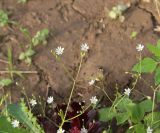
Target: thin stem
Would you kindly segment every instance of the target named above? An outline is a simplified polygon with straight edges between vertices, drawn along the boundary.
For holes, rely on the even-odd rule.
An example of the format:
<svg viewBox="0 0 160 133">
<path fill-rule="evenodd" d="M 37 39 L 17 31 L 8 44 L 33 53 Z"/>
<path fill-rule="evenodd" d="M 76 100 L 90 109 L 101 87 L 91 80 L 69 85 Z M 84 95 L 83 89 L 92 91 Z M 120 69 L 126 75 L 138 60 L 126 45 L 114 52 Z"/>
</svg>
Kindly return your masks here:
<svg viewBox="0 0 160 133">
<path fill-rule="evenodd" d="M 70 121 L 80 116 L 87 110 L 88 110 L 91 105 L 91 103 L 87 108 L 77 115 L 73 117 L 66 120 L 64 121 L 66 122 Z"/>
<path fill-rule="evenodd" d="M 122 95 L 121 99 L 115 104 L 116 99 L 113 103 L 113 105 L 111 106 L 111 109 L 116 107 L 123 100 L 126 95 Z M 134 89 L 138 81 L 139 78 L 139 76 L 136 77 L 136 81 L 134 83 L 132 88 L 131 91 Z M 117 99 L 117 98 L 116 98 Z M 114 105 L 115 104 L 115 105 Z"/>
<path fill-rule="evenodd" d="M 142 68 L 141 70 L 142 66 L 142 63 L 141 65 L 142 56 L 140 51 L 140 59 L 139 57 L 140 65 L 140 76 L 141 74 Z"/>
<path fill-rule="evenodd" d="M 134 81 L 133 86 L 131 90 L 133 90 L 135 88 L 139 78 L 141 75 L 137 75 L 136 78 L 135 83 Z"/>
<path fill-rule="evenodd" d="M 0 71 L 0 74 L 7 74 L 11 72 L 14 73 L 29 74 L 37 74 L 39 72 L 35 71 L 20 71 L 16 70 L 12 70 L 10 71 Z"/>
<path fill-rule="evenodd" d="M 106 92 L 106 91 L 98 86 L 94 85 L 96 88 L 100 89 L 104 92 L 106 96 L 110 101 L 112 104 L 113 101 Z"/>
<path fill-rule="evenodd" d="M 148 85 L 154 92 L 154 87 L 149 84 L 145 79 L 141 77 L 141 78 L 144 82 L 147 86 Z"/>
<path fill-rule="evenodd" d="M 71 91 L 68 102 L 67 107 L 65 111 L 65 112 L 62 122 L 60 126 L 61 129 L 62 127 L 65 122 L 66 117 L 67 113 L 71 100 L 73 94 L 74 88 L 75 90 L 76 81 L 78 77 L 81 67 L 83 59 L 83 56 L 81 56 L 81 60 L 79 66 L 77 74 L 73 83 Z"/>
<path fill-rule="evenodd" d="M 13 81 L 13 71 L 12 73 L 13 69 L 13 64 L 12 55 L 12 51 L 11 47 L 8 47 L 8 67 L 10 75 Z"/>
<path fill-rule="evenodd" d="M 47 116 L 43 116 L 46 118 L 53 124 L 57 127 L 58 127 L 58 125 L 48 117 Z"/>
<path fill-rule="evenodd" d="M 43 107 L 43 103 L 41 97 L 39 97 L 39 102 L 42 112 L 43 117 L 45 117 L 45 108 Z"/>
<path fill-rule="evenodd" d="M 124 99 L 125 95 L 124 94 L 121 98 L 113 107 L 114 109 L 117 105 L 118 106 L 119 103 Z"/>
<path fill-rule="evenodd" d="M 148 96 L 139 91 L 135 89 L 136 92 L 144 96 L 145 97 L 146 97 Z"/>
<path fill-rule="evenodd" d="M 157 86 L 154 91 L 153 97 L 153 101 L 152 104 L 153 102 L 152 107 L 152 124 L 154 120 L 153 116 L 154 118 L 154 113 L 153 113 L 155 106 L 155 101 L 157 89 L 160 87 L 158 86 Z"/>
<path fill-rule="evenodd" d="M 155 95 L 156 91 L 155 90 L 153 96 L 153 100 L 152 104 L 153 102 L 152 107 L 152 124 L 154 120 L 153 119 L 154 115 L 153 114 L 154 109 L 155 105 L 154 107 L 155 101 Z"/>
<path fill-rule="evenodd" d="M 30 110 L 31 110 L 31 106 L 30 106 L 28 97 L 25 91 L 25 88 L 22 88 L 22 92 L 23 94 L 26 98 L 29 109 Z"/>
<path fill-rule="evenodd" d="M 29 103 L 29 99 L 26 93 L 25 88 L 20 85 L 20 84 L 16 82 L 16 85 L 21 88 L 22 92 L 22 93 L 25 97 L 27 102 L 27 104 L 29 108 L 30 111 L 31 109 L 31 107 Z"/>
</svg>

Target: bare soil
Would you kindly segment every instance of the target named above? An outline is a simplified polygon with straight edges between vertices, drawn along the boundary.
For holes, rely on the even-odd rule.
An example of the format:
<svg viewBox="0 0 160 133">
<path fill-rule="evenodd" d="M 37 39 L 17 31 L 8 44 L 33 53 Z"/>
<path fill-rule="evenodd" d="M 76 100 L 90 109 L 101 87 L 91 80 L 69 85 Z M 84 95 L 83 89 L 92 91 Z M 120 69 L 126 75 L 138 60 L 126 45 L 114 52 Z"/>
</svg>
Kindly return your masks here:
<svg viewBox="0 0 160 133">
<path fill-rule="evenodd" d="M 26 4 L 18 4 L 16 0 L 0 0 L 0 8 L 8 12 L 11 20 L 18 21 L 23 26 L 29 29 L 32 35 L 33 35 L 39 30 L 43 28 L 48 28 L 51 32 L 47 46 L 39 46 L 36 48 L 37 54 L 34 56 L 32 65 L 28 66 L 23 62 L 18 61 L 18 57 L 22 50 L 19 44 L 26 42 L 22 34 L 12 25 L 8 28 L 6 28 L 0 31 L 0 59 L 7 59 L 7 46 L 11 45 L 13 50 L 14 64 L 18 70 L 33 70 L 38 71 L 38 74 L 31 74 L 25 75 L 25 79 L 17 78 L 15 80 L 24 86 L 28 95 L 45 96 L 49 88 L 49 94 L 54 96 L 56 102 L 66 102 L 67 97 L 69 96 L 72 82 L 66 75 L 66 74 L 54 58 L 50 51 L 60 45 L 65 48 L 64 54 L 62 60 L 66 66 L 73 74 L 79 62 L 80 45 L 85 42 L 89 43 L 90 48 L 88 56 L 83 64 L 79 79 L 83 81 L 82 86 L 77 86 L 74 95 L 75 99 L 88 101 L 91 96 L 97 95 L 101 96 L 103 94 L 101 91 L 88 86 L 88 79 L 86 82 L 86 79 L 93 77 L 100 73 L 100 68 L 102 69 L 106 79 L 106 90 L 109 95 L 112 96 L 115 89 L 116 83 L 122 89 L 125 87 L 130 85 L 132 81 L 130 75 L 125 74 L 126 71 L 130 71 L 133 65 L 137 62 L 138 54 L 135 48 L 138 43 L 142 43 L 145 45 L 148 43 L 155 43 L 160 35 L 154 31 L 155 26 L 159 23 L 159 19 L 153 3 L 148 4 L 140 1 L 133 0 L 129 1 L 125 0 L 31 0 Z M 131 2 L 131 6 L 124 15 L 126 19 L 123 23 L 118 21 L 113 21 L 108 17 L 107 13 L 115 4 Z M 21 95 L 19 88 L 14 85 L 11 88 L 13 101 L 17 101 Z M 148 95 L 151 95 L 151 91 L 147 87 L 139 83 L 139 87 L 141 85 L 138 89 Z M 138 35 L 136 39 L 131 39 L 130 36 L 133 31 L 137 31 Z M 0 63 L 0 70 L 5 70 L 6 66 L 2 63 Z M 151 84 L 152 82 L 146 75 L 145 77 Z M 143 55 L 147 55 L 147 52 L 145 48 Z M 4 77 L 4 75 L 0 75 L 0 79 Z"/>
</svg>

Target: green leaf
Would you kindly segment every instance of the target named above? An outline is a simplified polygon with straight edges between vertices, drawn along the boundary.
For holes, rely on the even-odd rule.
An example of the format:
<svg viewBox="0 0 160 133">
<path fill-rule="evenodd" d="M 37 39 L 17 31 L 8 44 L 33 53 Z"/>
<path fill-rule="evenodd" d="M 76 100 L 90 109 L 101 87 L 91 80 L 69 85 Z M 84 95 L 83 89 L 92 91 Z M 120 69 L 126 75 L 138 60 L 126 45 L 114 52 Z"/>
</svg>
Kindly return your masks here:
<svg viewBox="0 0 160 133">
<path fill-rule="evenodd" d="M 28 57 L 28 58 L 25 59 L 25 62 L 30 65 L 32 63 L 32 59 Z"/>
<path fill-rule="evenodd" d="M 128 106 L 131 102 L 132 104 L 132 100 L 127 97 L 121 97 L 121 98 L 117 100 L 115 104 L 117 104 L 117 106 L 116 106 L 118 111 L 122 112 L 126 112 L 127 108 L 127 104 Z"/>
<path fill-rule="evenodd" d="M 11 85 L 13 82 L 12 80 L 7 78 L 8 79 L 4 79 L 0 80 L 0 86 L 4 86 L 3 87 Z"/>
<path fill-rule="evenodd" d="M 155 73 L 154 80 L 156 85 L 159 85 L 160 83 L 160 67 L 157 67 L 155 71 Z"/>
<path fill-rule="evenodd" d="M 148 43 L 147 47 L 150 52 L 156 56 L 160 57 L 160 49 L 153 45 L 149 44 Z"/>
<path fill-rule="evenodd" d="M 7 109 L 10 115 L 22 123 L 34 133 L 44 133 L 44 132 L 41 128 L 37 122 L 36 118 L 33 115 L 28 109 L 25 104 L 24 101 L 20 101 L 22 102 L 19 104 L 11 104 L 7 106 Z"/>
<path fill-rule="evenodd" d="M 30 57 L 34 55 L 36 52 L 32 49 L 28 49 L 25 53 L 26 57 Z"/>
<path fill-rule="evenodd" d="M 19 59 L 20 60 L 24 60 L 26 57 L 25 53 L 23 51 L 21 54 L 20 52 Z"/>
<path fill-rule="evenodd" d="M 160 112 L 153 112 L 153 123 L 152 120 L 152 112 L 148 114 L 144 117 L 144 121 L 146 125 L 153 126 L 151 127 L 155 129 L 156 128 L 160 128 Z"/>
<path fill-rule="evenodd" d="M 134 66 L 132 69 L 132 71 L 142 73 L 151 73 L 155 70 L 158 63 L 151 58 L 147 57 L 148 58 L 145 58 L 135 65 Z"/>
<path fill-rule="evenodd" d="M 141 123 L 138 124 L 134 126 L 135 133 L 146 133 L 146 130 L 143 124 Z"/>
<path fill-rule="evenodd" d="M 147 112 L 151 112 L 152 111 L 152 107 L 153 103 L 152 100 L 146 99 L 148 100 L 145 100 L 140 103 L 139 104 L 140 109 L 146 113 Z"/>
<path fill-rule="evenodd" d="M 99 118 L 100 121 L 102 121 L 106 122 L 113 119 L 116 115 L 116 111 L 110 108 L 102 108 L 98 110 Z"/>
<path fill-rule="evenodd" d="M 26 39 L 31 40 L 31 38 L 29 30 L 26 28 L 20 27 L 20 31 L 23 33 L 26 38 Z"/>
<path fill-rule="evenodd" d="M 141 109 L 138 104 L 132 103 L 128 105 L 127 106 L 127 110 L 130 115 L 132 123 L 133 122 L 134 123 L 138 123 L 143 119 L 144 115 L 144 111 L 142 110 Z"/>
<path fill-rule="evenodd" d="M 118 115 L 116 115 L 117 125 L 123 124 L 129 119 L 129 115 L 126 111 L 125 113 L 118 113 Z"/>
<path fill-rule="evenodd" d="M 9 23 L 8 14 L 2 10 L 0 10 L 0 27 L 2 27 L 8 24 Z"/>
<path fill-rule="evenodd" d="M 46 40 L 49 35 L 49 30 L 48 29 L 44 29 L 42 30 L 37 32 L 36 35 L 32 38 L 32 42 L 34 46 L 36 46 L 41 43 L 45 44 L 48 42 Z"/>
<path fill-rule="evenodd" d="M 28 133 L 30 132 L 25 129 L 19 128 L 13 128 L 12 124 L 10 124 L 12 123 L 8 121 L 6 117 L 2 116 L 0 116 L 0 133 Z"/>
</svg>

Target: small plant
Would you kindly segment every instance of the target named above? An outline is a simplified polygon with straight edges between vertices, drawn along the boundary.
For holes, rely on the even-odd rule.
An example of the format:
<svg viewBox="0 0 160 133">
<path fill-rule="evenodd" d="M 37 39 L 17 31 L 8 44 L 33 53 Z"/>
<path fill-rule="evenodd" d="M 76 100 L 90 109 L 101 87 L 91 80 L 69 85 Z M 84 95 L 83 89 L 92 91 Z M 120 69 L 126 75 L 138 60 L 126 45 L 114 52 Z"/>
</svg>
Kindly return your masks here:
<svg viewBox="0 0 160 133">
<path fill-rule="evenodd" d="M 29 31 L 25 28 L 20 28 L 21 31 L 24 35 L 28 41 L 29 42 L 29 46 L 28 49 L 23 52 L 19 55 L 19 59 L 22 60 L 24 60 L 27 64 L 31 64 L 32 60 L 32 56 L 37 53 L 34 51 L 34 47 L 35 47 L 40 44 L 44 44 L 44 46 L 47 42 L 46 38 L 47 39 L 49 35 L 49 31 L 48 29 L 44 29 L 40 31 L 39 30 L 33 38 L 30 36 L 30 35 Z"/>
<path fill-rule="evenodd" d="M 119 18 L 120 21 L 123 22 L 125 18 L 123 15 L 123 14 L 130 6 L 131 5 L 120 4 L 111 8 L 113 9 L 110 11 L 109 12 L 109 17 L 114 20 Z"/>
<path fill-rule="evenodd" d="M 47 44 L 47 40 L 46 40 L 49 34 L 49 30 L 47 29 L 42 29 L 42 30 L 37 32 L 35 36 L 32 38 L 32 42 L 33 46 L 38 46 L 36 45 L 43 44 L 43 45 Z"/>
<path fill-rule="evenodd" d="M 13 82 L 13 74 L 16 73 L 19 75 L 21 74 L 17 72 L 19 71 L 16 71 L 13 66 L 12 55 L 12 51 L 10 47 L 8 47 L 8 59 L 7 63 L 8 67 L 6 71 L 0 71 L 2 73 L 9 73 L 10 77 L 8 78 L 7 78 L 0 80 L 0 86 L 4 87 L 7 86 L 11 85 Z"/>
<path fill-rule="evenodd" d="M 80 73 L 83 61 L 89 49 L 89 47 L 87 43 L 85 43 L 81 45 L 80 60 L 80 61 L 77 72 L 75 77 L 72 77 L 72 74 L 71 76 L 69 72 L 66 68 L 66 67 L 63 66 L 64 70 L 68 72 L 66 73 L 69 74 L 69 75 L 73 81 L 73 85 L 72 85 L 70 94 L 66 109 L 65 109 L 64 113 L 63 110 L 60 110 L 58 114 L 59 115 L 61 119 L 61 124 L 60 122 L 59 128 L 57 132 L 60 133 L 64 132 L 63 128 L 64 124 L 71 121 L 72 119 L 77 118 L 77 117 L 82 115 L 85 111 L 85 109 L 76 115 L 71 118 L 67 118 L 67 113 L 68 113 L 71 102 L 71 101 L 73 94 L 74 91 L 76 87 L 76 83 L 78 79 L 79 73 Z M 55 56 L 56 60 L 60 62 L 62 60 L 60 60 L 62 55 L 64 51 L 64 48 L 60 46 L 56 48 L 55 51 L 51 51 L 54 56 Z M 95 103 L 95 99 L 96 101 L 98 100 L 94 98 L 92 101 Z"/>
<path fill-rule="evenodd" d="M 133 31 L 130 36 L 131 39 L 135 39 L 137 37 L 138 33 L 135 31 Z"/>
<path fill-rule="evenodd" d="M 28 29 L 22 27 L 19 23 L 12 21 L 11 22 L 8 18 L 7 12 L 6 14 L 3 10 L 0 10 L 0 27 L 4 26 L 10 23 L 14 24 L 17 28 L 19 28 L 22 33 L 23 33 L 25 37 L 28 41 L 28 46 L 27 50 L 23 50 L 25 51 L 23 52 L 19 55 L 19 59 L 22 60 L 24 60 L 27 64 L 31 64 L 32 60 L 32 56 L 37 52 L 34 51 L 34 47 L 39 45 L 40 44 L 46 45 L 45 44 L 47 43 L 47 39 L 49 35 L 49 30 L 47 29 L 43 29 L 37 32 L 35 36 L 31 37 L 30 35 L 30 31 L 29 33 Z M 22 2 L 23 1 L 24 1 L 24 2 L 28 0 L 18 0 Z M 23 49 L 25 49 L 24 46 L 23 47 L 22 45 Z"/>
<path fill-rule="evenodd" d="M 20 76 L 22 79 L 23 77 L 22 73 L 23 74 L 34 73 L 38 73 L 35 71 L 25 71 L 17 70 L 13 64 L 12 50 L 9 46 L 8 49 L 8 53 L 7 57 L 8 55 L 8 60 L 6 61 L 2 61 L 7 64 L 8 68 L 7 66 L 6 70 L 2 71 L 4 70 L 0 70 L 0 74 L 8 74 L 9 76 L 8 78 L 4 78 L 0 80 L 0 87 L 4 87 L 9 86 L 13 83 L 14 83 L 14 75 Z"/>
<path fill-rule="evenodd" d="M 5 11 L 1 10 L 0 11 L 0 27 L 2 27 L 8 25 L 9 21 L 8 15 Z"/>
</svg>

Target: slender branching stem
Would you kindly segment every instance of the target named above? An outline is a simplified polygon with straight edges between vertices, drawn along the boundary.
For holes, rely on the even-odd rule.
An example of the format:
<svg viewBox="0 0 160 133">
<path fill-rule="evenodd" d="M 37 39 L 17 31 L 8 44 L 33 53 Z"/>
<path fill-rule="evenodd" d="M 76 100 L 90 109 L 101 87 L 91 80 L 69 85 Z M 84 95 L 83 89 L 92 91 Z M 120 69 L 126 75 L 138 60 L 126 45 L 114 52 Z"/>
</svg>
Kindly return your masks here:
<svg viewBox="0 0 160 133">
<path fill-rule="evenodd" d="M 112 104 L 113 101 L 109 96 L 105 90 L 98 86 L 94 85 L 94 87 L 96 87 L 98 89 L 102 90 L 106 96 L 110 101 Z"/>
<path fill-rule="evenodd" d="M 79 65 L 78 69 L 77 74 L 74 81 L 73 82 L 72 88 L 71 91 L 67 105 L 64 115 L 63 120 L 62 118 L 62 123 L 61 123 L 60 127 L 61 129 L 63 125 L 64 125 L 67 114 L 69 108 L 70 102 L 71 104 L 71 99 L 75 88 L 76 82 L 80 72 L 82 64 L 83 58 L 83 56 L 81 56 L 80 64 Z"/>
<path fill-rule="evenodd" d="M 66 120 L 64 121 L 67 122 L 68 122 L 80 116 L 91 107 L 91 103 L 86 109 L 82 110 L 82 112 L 81 112 L 77 115 L 73 117 Z"/>
</svg>

